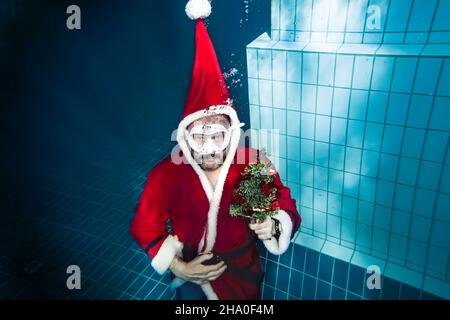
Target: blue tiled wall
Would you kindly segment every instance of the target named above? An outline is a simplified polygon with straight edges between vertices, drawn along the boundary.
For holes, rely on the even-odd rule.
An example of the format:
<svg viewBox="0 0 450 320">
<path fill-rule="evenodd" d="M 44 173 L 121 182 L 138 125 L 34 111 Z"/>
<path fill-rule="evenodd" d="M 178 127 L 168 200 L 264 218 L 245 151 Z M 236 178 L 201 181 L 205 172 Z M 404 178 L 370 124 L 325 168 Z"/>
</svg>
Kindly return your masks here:
<svg viewBox="0 0 450 320">
<path fill-rule="evenodd" d="M 259 130 L 272 130 L 280 148 L 270 154 L 284 180 L 297 200 L 303 220 L 301 232 L 294 241 L 312 249 L 335 248 L 327 252 L 339 258 L 343 251 L 349 261 L 360 266 L 379 264 L 385 276 L 444 297 L 450 298 L 450 220 L 450 150 L 448 145 L 450 129 L 450 51 L 450 26 L 444 17 L 450 1 L 323 1 L 317 0 L 277 1 L 272 2 L 272 38 L 264 34 L 247 46 L 252 142 L 255 147 L 264 147 Z M 381 9 L 381 30 L 374 32 L 367 30 L 365 22 L 367 7 L 378 4 Z M 343 31 L 340 42 L 330 36 L 337 30 Z"/>
<path fill-rule="evenodd" d="M 450 40 L 450 23 L 448 17 L 450 10 L 450 1 L 446 0 L 272 0 L 272 39 L 286 41 L 305 41 L 347 43 L 391 43 L 396 44 L 403 43 L 412 44 L 435 43 L 443 43 L 448 44 Z M 379 23 L 372 19 L 379 13 Z"/>
</svg>

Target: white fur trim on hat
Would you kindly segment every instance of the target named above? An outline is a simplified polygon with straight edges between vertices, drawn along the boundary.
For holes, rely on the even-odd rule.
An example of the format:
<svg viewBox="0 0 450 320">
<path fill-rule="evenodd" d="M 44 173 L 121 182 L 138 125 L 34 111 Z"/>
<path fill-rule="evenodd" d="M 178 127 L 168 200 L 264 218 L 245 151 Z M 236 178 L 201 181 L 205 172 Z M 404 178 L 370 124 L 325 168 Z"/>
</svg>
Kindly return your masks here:
<svg viewBox="0 0 450 320">
<path fill-rule="evenodd" d="M 269 252 L 275 255 L 280 255 L 284 253 L 288 249 L 290 242 L 291 235 L 293 226 L 291 219 L 288 213 L 283 210 L 279 210 L 277 214 L 272 217 L 278 220 L 281 226 L 281 232 L 280 236 L 278 240 L 274 237 L 270 238 L 272 239 L 263 240 L 263 242 Z"/>
<path fill-rule="evenodd" d="M 186 13 L 189 18 L 193 20 L 202 19 L 207 18 L 211 13 L 211 5 L 209 1 L 207 0 L 191 0 L 186 4 L 185 11 Z"/>
</svg>

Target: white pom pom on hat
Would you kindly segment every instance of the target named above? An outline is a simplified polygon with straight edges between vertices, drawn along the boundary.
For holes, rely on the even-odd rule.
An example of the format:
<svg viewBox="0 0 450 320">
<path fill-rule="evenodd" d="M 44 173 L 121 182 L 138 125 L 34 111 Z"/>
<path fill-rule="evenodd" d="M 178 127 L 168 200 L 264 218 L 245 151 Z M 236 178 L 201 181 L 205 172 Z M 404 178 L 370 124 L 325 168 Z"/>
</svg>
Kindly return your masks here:
<svg viewBox="0 0 450 320">
<path fill-rule="evenodd" d="M 202 19 L 207 18 L 211 13 L 211 5 L 209 0 L 189 0 L 187 4 L 186 3 L 185 11 L 188 17 L 193 20 Z"/>
</svg>

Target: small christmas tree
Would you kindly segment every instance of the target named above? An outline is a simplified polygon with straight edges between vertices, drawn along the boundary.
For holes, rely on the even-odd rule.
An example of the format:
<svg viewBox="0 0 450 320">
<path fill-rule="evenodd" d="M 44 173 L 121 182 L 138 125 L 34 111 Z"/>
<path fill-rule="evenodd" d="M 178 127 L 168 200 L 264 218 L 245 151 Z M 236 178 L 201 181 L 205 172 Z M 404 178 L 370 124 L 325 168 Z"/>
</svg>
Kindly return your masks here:
<svg viewBox="0 0 450 320">
<path fill-rule="evenodd" d="M 234 192 L 235 202 L 231 205 L 230 212 L 230 216 L 240 216 L 251 219 L 251 221 L 260 223 L 264 221 L 268 215 L 271 217 L 277 214 L 279 209 L 279 205 L 276 196 L 277 189 L 273 184 L 275 170 L 272 169 L 272 164 L 270 161 L 266 163 L 264 161 L 266 153 L 263 148 L 258 154 L 256 163 L 249 164 L 242 173 L 243 178 L 240 183 L 238 188 Z"/>
</svg>

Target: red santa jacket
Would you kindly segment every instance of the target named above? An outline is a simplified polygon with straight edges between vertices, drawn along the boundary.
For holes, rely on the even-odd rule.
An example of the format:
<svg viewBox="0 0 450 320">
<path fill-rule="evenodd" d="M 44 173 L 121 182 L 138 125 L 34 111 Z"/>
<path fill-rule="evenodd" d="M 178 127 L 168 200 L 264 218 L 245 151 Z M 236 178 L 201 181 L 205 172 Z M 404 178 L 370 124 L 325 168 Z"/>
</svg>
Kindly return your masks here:
<svg viewBox="0 0 450 320">
<path fill-rule="evenodd" d="M 208 299 L 260 299 L 261 269 L 255 233 L 248 227 L 249 219 L 229 216 L 229 210 L 233 200 L 233 192 L 240 182 L 241 173 L 248 163 L 256 161 L 257 150 L 248 148 L 238 147 L 233 160 L 218 179 L 216 190 L 205 188 L 205 177 L 200 176 L 189 163 L 175 164 L 170 156 L 156 165 L 148 175 L 130 230 L 136 241 L 150 256 L 152 266 L 161 275 L 167 271 L 174 256 L 178 254 L 183 260 L 188 261 L 195 257 L 199 252 L 210 251 L 224 257 L 228 267 L 220 277 L 203 285 L 202 288 Z M 280 255 L 286 251 L 293 236 L 300 226 L 301 219 L 296 207 L 296 202 L 291 196 L 289 188 L 284 187 L 277 172 L 274 181 L 278 190 L 277 195 L 281 211 L 274 217 L 280 221 L 282 232 L 278 240 L 274 238 L 262 241 L 270 253 Z"/>
</svg>

